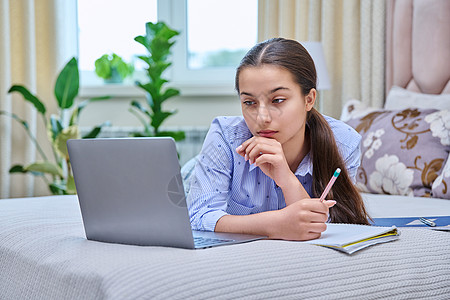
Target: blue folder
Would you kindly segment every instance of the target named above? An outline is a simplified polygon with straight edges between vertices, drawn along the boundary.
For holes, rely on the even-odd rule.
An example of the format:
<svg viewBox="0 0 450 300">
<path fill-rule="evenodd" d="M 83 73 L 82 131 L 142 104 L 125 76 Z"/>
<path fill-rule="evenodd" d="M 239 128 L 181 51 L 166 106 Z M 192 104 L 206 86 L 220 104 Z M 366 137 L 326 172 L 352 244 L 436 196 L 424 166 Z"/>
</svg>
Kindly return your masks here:
<svg viewBox="0 0 450 300">
<path fill-rule="evenodd" d="M 377 226 L 391 226 L 395 225 L 397 227 L 430 227 L 420 221 L 419 217 L 397 217 L 395 218 L 373 218 L 372 225 Z M 450 216 L 424 216 L 425 218 L 430 220 L 434 222 L 437 227 L 444 226 L 450 226 Z"/>
</svg>

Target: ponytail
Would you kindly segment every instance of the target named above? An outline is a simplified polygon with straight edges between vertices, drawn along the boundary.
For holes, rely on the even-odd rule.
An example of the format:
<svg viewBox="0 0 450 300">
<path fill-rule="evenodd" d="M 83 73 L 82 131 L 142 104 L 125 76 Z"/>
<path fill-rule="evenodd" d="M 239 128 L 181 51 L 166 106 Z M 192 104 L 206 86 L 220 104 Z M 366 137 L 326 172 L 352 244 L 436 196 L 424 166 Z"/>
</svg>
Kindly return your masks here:
<svg viewBox="0 0 450 300">
<path fill-rule="evenodd" d="M 369 224 L 368 219 L 368 215 L 364 207 L 362 198 L 349 176 L 344 162 L 336 144 L 333 132 L 324 117 L 314 108 L 307 115 L 307 122 L 311 143 L 311 152 L 313 167 L 313 175 L 312 192 L 314 197 L 319 197 L 337 168 L 341 168 L 341 173 L 325 199 L 332 199 L 337 201 L 336 205 L 330 209 L 330 219 L 332 223 L 342 223 Z"/>
</svg>

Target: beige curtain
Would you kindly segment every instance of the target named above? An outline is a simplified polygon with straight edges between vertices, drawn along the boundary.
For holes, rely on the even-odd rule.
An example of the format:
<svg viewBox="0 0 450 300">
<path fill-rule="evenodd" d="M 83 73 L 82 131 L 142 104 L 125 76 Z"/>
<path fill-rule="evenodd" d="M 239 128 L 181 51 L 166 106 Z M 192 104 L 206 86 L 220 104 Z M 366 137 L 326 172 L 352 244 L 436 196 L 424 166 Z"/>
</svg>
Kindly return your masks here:
<svg viewBox="0 0 450 300">
<path fill-rule="evenodd" d="M 300 41 L 321 41 L 323 46 L 332 89 L 319 92 L 319 102 L 318 107 L 322 113 L 338 118 L 343 104 L 350 99 L 358 99 L 371 106 L 382 107 L 384 100 L 384 67 L 385 1 L 359 0 L 259 0 L 258 38 L 260 41 L 274 37 L 282 37 L 294 39 Z"/>
<path fill-rule="evenodd" d="M 67 30 L 71 19 L 62 17 L 76 12 L 76 0 L 0 0 L 0 110 L 11 112 L 28 122 L 31 131 L 37 138 L 44 150 L 50 157 L 51 153 L 50 147 L 46 142 L 46 130 L 42 119 L 31 104 L 24 101 L 19 95 L 6 93 L 13 84 L 24 85 L 46 105 L 48 114 L 55 112 L 56 108 L 53 91 L 57 73 L 64 64 L 76 51 L 76 36 L 72 36 L 70 41 L 66 36 L 71 34 Z M 7 172 L 13 164 L 26 164 L 42 158 L 36 153 L 36 149 L 21 125 L 7 117 L 0 115 L 0 198 L 19 197 L 49 194 L 47 187 L 41 179 L 28 175 L 11 175 Z M 76 23 L 72 26 L 76 31 Z"/>
</svg>

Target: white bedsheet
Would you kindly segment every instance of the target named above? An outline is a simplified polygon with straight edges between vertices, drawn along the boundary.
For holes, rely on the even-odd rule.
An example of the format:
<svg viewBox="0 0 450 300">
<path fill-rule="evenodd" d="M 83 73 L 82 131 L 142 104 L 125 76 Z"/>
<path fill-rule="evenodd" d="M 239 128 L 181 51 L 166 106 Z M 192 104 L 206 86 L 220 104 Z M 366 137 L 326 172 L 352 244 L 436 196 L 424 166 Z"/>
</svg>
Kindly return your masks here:
<svg viewBox="0 0 450 300">
<path fill-rule="evenodd" d="M 111 244 L 89 241 L 85 237 L 76 196 L 54 196 L 37 198 L 0 200 L 0 299 L 234 299 L 238 298 L 253 299 L 267 298 L 272 299 L 450 299 L 450 233 L 422 229 L 402 229 L 400 240 L 367 248 L 350 256 L 334 250 L 299 242 L 264 240 L 243 244 L 199 250 L 190 250 L 160 247 L 145 247 Z"/>
<path fill-rule="evenodd" d="M 362 195 L 368 212 L 371 217 L 407 217 L 446 216 L 450 216 L 450 200 L 433 198 L 410 197 L 393 195 L 382 195 L 363 193 Z"/>
</svg>

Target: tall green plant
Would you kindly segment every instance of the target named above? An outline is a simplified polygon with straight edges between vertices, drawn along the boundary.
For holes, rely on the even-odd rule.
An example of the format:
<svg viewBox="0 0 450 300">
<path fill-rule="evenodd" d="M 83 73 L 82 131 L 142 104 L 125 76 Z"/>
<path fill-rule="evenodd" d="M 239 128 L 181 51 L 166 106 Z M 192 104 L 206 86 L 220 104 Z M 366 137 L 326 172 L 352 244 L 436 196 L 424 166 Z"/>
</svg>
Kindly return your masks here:
<svg viewBox="0 0 450 300">
<path fill-rule="evenodd" d="M 66 143 L 68 139 L 76 139 L 81 137 L 78 123 L 80 113 L 86 106 L 89 102 L 110 98 L 108 97 L 98 97 L 87 100 L 75 105 L 75 98 L 77 97 L 79 89 L 79 78 L 78 63 L 76 58 L 72 58 L 65 66 L 57 78 L 54 89 L 55 96 L 59 110 L 58 116 L 53 114 L 48 116 L 46 107 L 42 101 L 25 87 L 21 85 L 14 85 L 9 89 L 8 93 L 12 93 L 16 92 L 22 95 L 24 100 L 29 102 L 34 106 L 41 117 L 47 129 L 48 141 L 51 145 L 53 156 L 52 160 L 45 154 L 41 146 L 31 131 L 27 122 L 15 114 L 7 111 L 0 111 L 0 115 L 5 115 L 10 117 L 21 124 L 27 134 L 34 144 L 42 160 L 26 165 L 15 165 L 10 168 L 9 173 L 30 173 L 43 179 L 47 184 L 50 190 L 54 194 L 75 194 L 76 191 L 71 169 Z M 95 127 L 87 134 L 81 138 L 95 138 L 100 132 L 103 126 L 109 125 L 109 121 Z"/>
<path fill-rule="evenodd" d="M 130 112 L 134 114 L 144 126 L 143 132 L 134 133 L 134 136 L 170 136 L 177 140 L 181 140 L 185 138 L 185 133 L 182 131 L 160 131 L 160 127 L 167 118 L 177 112 L 176 110 L 168 111 L 163 110 L 162 105 L 166 100 L 180 94 L 179 90 L 172 88 L 165 88 L 164 85 L 170 81 L 163 77 L 163 73 L 172 63 L 168 60 L 171 53 L 171 48 L 174 44 L 173 38 L 180 33 L 170 28 L 163 22 L 153 23 L 149 21 L 146 25 L 146 36 L 136 36 L 134 40 L 143 45 L 147 50 L 148 54 L 137 57 L 147 64 L 146 72 L 149 80 L 147 83 L 136 82 L 137 86 L 146 91 L 146 102 L 148 107 L 144 107 L 140 102 L 136 101 L 131 102 Z"/>
</svg>

